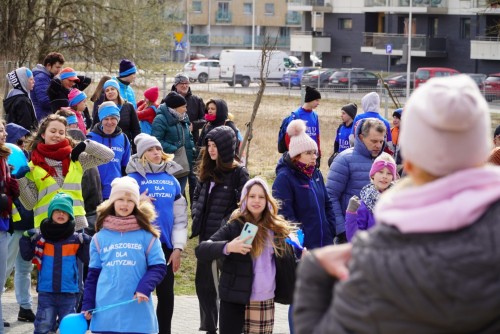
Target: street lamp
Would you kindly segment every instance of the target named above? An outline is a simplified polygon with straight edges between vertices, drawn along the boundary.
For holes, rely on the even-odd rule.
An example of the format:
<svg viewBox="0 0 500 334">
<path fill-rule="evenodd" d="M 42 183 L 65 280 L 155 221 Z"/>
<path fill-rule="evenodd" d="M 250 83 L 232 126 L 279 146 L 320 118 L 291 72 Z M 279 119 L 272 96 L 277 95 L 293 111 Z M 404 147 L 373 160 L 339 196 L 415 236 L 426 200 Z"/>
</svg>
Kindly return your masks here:
<svg viewBox="0 0 500 334">
<path fill-rule="evenodd" d="M 407 101 L 410 95 L 411 65 L 411 52 L 412 46 L 411 42 L 412 28 L 412 6 L 413 0 L 410 0 L 409 3 L 410 3 L 409 12 L 408 34 L 408 51 L 407 68 L 407 72 L 406 93 L 406 99 Z"/>
</svg>

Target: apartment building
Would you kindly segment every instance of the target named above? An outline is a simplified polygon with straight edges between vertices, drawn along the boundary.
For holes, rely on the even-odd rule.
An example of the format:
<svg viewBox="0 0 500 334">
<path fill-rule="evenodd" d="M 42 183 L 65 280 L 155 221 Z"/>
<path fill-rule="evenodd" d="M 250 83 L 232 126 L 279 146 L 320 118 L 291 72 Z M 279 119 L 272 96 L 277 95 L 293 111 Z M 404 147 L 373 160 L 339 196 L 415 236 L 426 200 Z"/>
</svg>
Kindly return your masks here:
<svg viewBox="0 0 500 334">
<path fill-rule="evenodd" d="M 463 72 L 489 73 L 500 72 L 500 0 L 414 0 L 410 7 L 410 0 L 288 0 L 288 11 L 301 11 L 304 16 L 313 16 L 314 10 L 321 6 L 324 13 L 323 35 L 331 37 L 331 52 L 322 53 L 323 66 L 334 67 L 359 67 L 377 70 L 387 70 L 389 60 L 392 71 L 405 71 L 406 65 L 409 27 L 411 26 L 411 67 L 413 71 L 420 66 L 440 66 L 451 67 Z M 291 35 L 291 44 L 301 36 Z M 391 51 L 390 57 L 385 50 L 389 44 Z M 412 15 L 412 25 L 409 24 L 410 10 Z M 310 8 L 312 3 L 317 8 Z"/>
</svg>

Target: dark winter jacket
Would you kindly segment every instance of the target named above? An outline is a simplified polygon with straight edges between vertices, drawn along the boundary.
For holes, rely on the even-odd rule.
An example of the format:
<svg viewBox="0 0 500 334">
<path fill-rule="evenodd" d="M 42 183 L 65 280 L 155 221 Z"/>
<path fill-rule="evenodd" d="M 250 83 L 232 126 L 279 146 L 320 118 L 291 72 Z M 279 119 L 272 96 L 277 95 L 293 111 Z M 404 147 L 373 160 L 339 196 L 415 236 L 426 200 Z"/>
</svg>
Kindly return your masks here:
<svg viewBox="0 0 500 334">
<path fill-rule="evenodd" d="M 335 219 L 331 202 L 328 196 L 324 183 L 323 177 L 319 169 L 315 170 L 311 179 L 297 168 L 292 162 L 287 151 L 279 161 L 276 170 L 277 175 L 272 187 L 273 191 L 273 196 L 281 201 L 281 206 L 278 212 L 291 222 L 299 223 L 304 233 L 304 245 L 307 249 L 311 249 L 333 244 L 333 239 L 336 235 L 335 224 Z"/>
<path fill-rule="evenodd" d="M 173 153 L 184 145 L 190 167 L 192 169 L 195 155 L 195 149 L 192 136 L 189 130 L 189 119 L 187 114 L 181 122 L 176 116 L 165 103 L 162 103 L 157 110 L 157 115 L 154 120 L 152 126 L 152 136 L 156 137 L 160 142 L 165 153 L 175 154 Z"/>
<path fill-rule="evenodd" d="M 33 71 L 33 76 L 35 81 L 35 85 L 31 93 L 31 99 L 32 99 L 38 121 L 39 121 L 51 114 L 51 109 L 50 100 L 47 91 L 53 76 L 42 64 L 37 64 Z"/>
<path fill-rule="evenodd" d="M 50 83 L 47 92 L 50 102 L 51 113 L 57 112 L 61 107 L 69 107 L 69 102 L 68 95 L 70 90 L 66 89 L 59 78 L 53 78 Z M 90 85 L 91 81 L 91 77 L 81 76 L 77 76 L 80 80 L 79 82 L 75 82 L 75 86 L 74 87 L 82 91 Z"/>
<path fill-rule="evenodd" d="M 19 90 L 13 90 L 3 102 L 4 110 L 6 115 L 6 119 L 7 123 L 14 123 L 21 126 L 27 130 L 32 131 L 36 130 L 38 123 L 35 112 L 32 102 L 27 94 Z"/>
<path fill-rule="evenodd" d="M 192 225 L 192 233 L 190 239 L 199 236 L 200 241 L 208 240 L 220 227 L 223 221 L 227 221 L 231 213 L 235 210 L 240 199 L 241 191 L 244 185 L 249 179 L 248 172 L 244 166 L 239 166 L 232 171 L 224 174 L 223 182 L 219 184 L 215 184 L 209 193 L 211 181 L 203 182 L 198 181 L 194 192 L 191 210 L 193 224 Z"/>
<path fill-rule="evenodd" d="M 224 247 L 231 241 L 240 235 L 244 224 L 242 221 L 234 221 L 221 227 L 208 241 L 204 241 L 195 248 L 196 257 L 201 261 L 211 261 L 222 258 L 223 260 L 219 284 L 219 295 L 221 300 L 228 302 L 242 304 L 247 304 L 250 300 L 252 291 L 253 275 L 253 261 L 249 252 L 247 255 L 232 253 L 226 256 L 223 252 Z M 283 257 L 274 257 L 276 269 L 276 278 L 275 298 L 278 303 L 290 304 L 293 295 L 295 272 L 295 256 L 291 246 L 287 245 L 288 248 Z M 291 278 L 288 285 L 279 280 L 285 277 Z"/>
<path fill-rule="evenodd" d="M 132 146 L 132 152 L 135 153 L 136 151 L 134 140 L 137 135 L 141 133 L 141 130 L 138 117 L 136 111 L 131 103 L 126 102 L 120 107 L 119 105 L 120 111 L 120 121 L 118 122 L 118 126 L 129 139 Z"/>
<path fill-rule="evenodd" d="M 205 112 L 205 105 L 202 98 L 201 98 L 196 95 L 192 94 L 190 87 L 185 97 L 187 104 L 187 113 L 189 117 L 190 122 L 193 126 L 193 130 L 192 132 L 193 138 L 193 142 L 197 145 L 199 138 L 200 128 L 201 130 L 206 122 L 204 118 Z M 175 84 L 170 90 L 177 92 Z"/>
<path fill-rule="evenodd" d="M 230 127 L 234 130 L 236 138 L 238 137 L 238 130 L 234 123 L 228 119 L 228 108 L 226 102 L 222 100 L 214 99 L 217 108 L 216 113 L 216 119 L 211 122 L 207 122 L 203 127 L 199 138 L 197 144 L 198 147 L 201 147 L 205 145 L 205 138 L 208 132 L 214 128 L 220 126 L 225 125 Z M 238 152 L 239 146 L 239 140 L 237 138 L 236 146 L 236 152 Z"/>
<path fill-rule="evenodd" d="M 359 197 L 361 189 L 366 185 L 370 183 L 369 173 L 375 157 L 372 157 L 371 153 L 359 137 L 362 126 L 366 119 L 362 119 L 356 129 L 355 142 L 354 147 L 345 150 L 338 154 L 331 164 L 329 172 L 327 176 L 326 188 L 332 203 L 335 216 L 336 228 L 337 234 L 345 232 L 345 214 L 350 198 L 355 195 Z M 380 151 L 383 152 L 385 143 Z"/>
</svg>

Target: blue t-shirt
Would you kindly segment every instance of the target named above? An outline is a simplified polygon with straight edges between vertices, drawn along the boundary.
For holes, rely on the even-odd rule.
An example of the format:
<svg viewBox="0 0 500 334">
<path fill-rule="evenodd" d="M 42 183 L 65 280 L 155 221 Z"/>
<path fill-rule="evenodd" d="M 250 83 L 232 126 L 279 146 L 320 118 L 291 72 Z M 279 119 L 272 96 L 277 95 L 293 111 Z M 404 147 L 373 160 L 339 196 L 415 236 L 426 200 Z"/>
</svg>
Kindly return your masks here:
<svg viewBox="0 0 500 334">
<path fill-rule="evenodd" d="M 305 132 L 316 142 L 318 146 L 318 150 L 320 150 L 320 144 L 319 137 L 320 139 L 319 121 L 317 113 L 314 111 L 307 111 L 301 107 L 295 111 L 297 115 L 296 119 L 300 119 L 306 121 L 306 128 Z"/>
<path fill-rule="evenodd" d="M 350 127 L 345 125 L 344 124 L 339 127 L 335 141 L 338 143 L 338 154 L 346 149 L 350 148 L 349 137 L 352 131 L 353 125 L 355 123 L 351 123 Z"/>
<path fill-rule="evenodd" d="M 367 118 L 376 118 L 382 121 L 383 121 L 386 126 L 387 130 L 386 132 L 387 142 L 392 142 L 392 137 L 391 133 L 390 124 L 386 119 L 379 114 L 380 113 L 374 112 L 369 111 L 364 113 L 356 115 L 354 119 L 353 124 L 356 124 L 359 120 Z M 356 127 L 353 126 L 350 134 L 354 134 L 354 128 Z"/>
</svg>

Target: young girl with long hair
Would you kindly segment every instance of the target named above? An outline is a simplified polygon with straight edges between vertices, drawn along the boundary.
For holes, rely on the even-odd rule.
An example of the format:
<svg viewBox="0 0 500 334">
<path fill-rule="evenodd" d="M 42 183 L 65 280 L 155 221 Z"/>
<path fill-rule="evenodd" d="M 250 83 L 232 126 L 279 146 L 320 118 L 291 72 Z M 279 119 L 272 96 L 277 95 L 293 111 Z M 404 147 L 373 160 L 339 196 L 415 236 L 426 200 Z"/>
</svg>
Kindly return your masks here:
<svg viewBox="0 0 500 334">
<path fill-rule="evenodd" d="M 138 333 L 158 333 L 158 323 L 154 308 L 151 294 L 155 288 L 162 280 L 166 272 L 166 263 L 159 238 L 161 233 L 152 224 L 157 217 L 153 206 L 149 201 L 140 201 L 139 187 L 135 179 L 126 176 L 113 180 L 110 198 L 98 207 L 98 217 L 96 223 L 97 232 L 91 241 L 89 271 L 86 281 L 82 309 L 87 320 L 91 320 L 90 328 L 91 332 Z M 89 310 L 100 307 L 127 301 L 133 298 L 138 301 L 126 304 L 98 313 L 92 314 Z"/>
<path fill-rule="evenodd" d="M 113 151 L 103 145 L 93 141 L 87 140 L 81 142 L 75 146 L 72 138 L 67 135 L 67 122 L 64 117 L 53 114 L 43 120 L 36 134 L 28 139 L 27 150 L 32 152 L 29 167 L 22 167 L 17 174 L 19 185 L 23 190 L 20 195 L 21 204 L 28 210 L 34 209 L 34 220 L 35 228 L 39 227 L 43 219 L 47 218 L 47 208 L 50 201 L 59 191 L 64 191 L 72 197 L 74 203 L 75 225 L 75 230 L 79 231 L 88 226 L 85 214 L 81 184 L 82 177 L 84 171 L 110 161 L 114 156 Z"/>
<path fill-rule="evenodd" d="M 127 166 L 126 171 L 129 176 L 135 179 L 140 186 L 140 191 L 145 199 L 149 200 L 155 207 L 158 217 L 153 223 L 161 232 L 160 240 L 162 249 L 168 264 L 166 276 L 156 288 L 156 292 L 158 297 L 157 312 L 160 334 L 171 334 L 171 323 L 174 307 L 174 274 L 180 268 L 181 260 L 181 253 L 186 245 L 188 221 L 187 214 L 187 203 L 181 192 L 180 184 L 172 174 L 181 169 L 179 165 L 173 161 L 173 155 L 162 152 L 161 143 L 154 137 L 141 132 L 135 139 L 138 153 L 132 156 Z"/>
<path fill-rule="evenodd" d="M 210 261 L 224 257 L 219 285 L 220 305 L 220 334 L 240 333 L 242 328 L 244 333 L 260 333 L 265 334 L 273 332 L 274 318 L 274 301 L 290 304 L 293 294 L 293 283 L 295 260 L 295 255 L 291 246 L 286 243 L 285 239 L 290 235 L 292 228 L 284 218 L 278 214 L 278 206 L 266 182 L 258 176 L 246 182 L 241 195 L 240 208 L 233 213 L 228 223 L 222 227 L 207 241 L 202 242 L 196 249 L 196 255 L 200 261 Z M 251 245 L 246 243 L 249 237 L 240 237 L 245 222 L 249 222 L 259 227 Z"/>
</svg>

